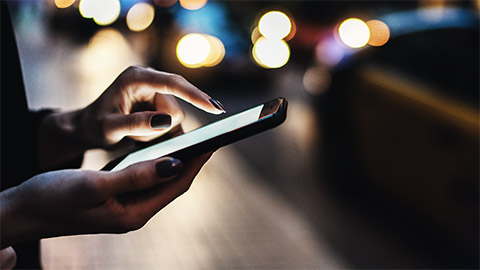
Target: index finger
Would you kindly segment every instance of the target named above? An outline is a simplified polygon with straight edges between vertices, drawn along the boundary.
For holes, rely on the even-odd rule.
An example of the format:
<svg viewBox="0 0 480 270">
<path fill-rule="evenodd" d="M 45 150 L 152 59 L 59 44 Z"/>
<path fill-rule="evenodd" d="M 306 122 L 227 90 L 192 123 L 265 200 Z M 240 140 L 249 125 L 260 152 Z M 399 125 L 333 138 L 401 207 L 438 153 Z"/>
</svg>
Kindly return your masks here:
<svg viewBox="0 0 480 270">
<path fill-rule="evenodd" d="M 136 94 L 150 96 L 155 93 L 174 95 L 209 113 L 215 114 L 226 113 L 225 109 L 221 103 L 217 100 L 212 99 L 209 95 L 200 90 L 180 75 L 158 71 L 151 68 L 145 68 L 137 66 L 133 66 L 124 71 L 130 75 L 126 78 L 134 78 L 130 81 L 132 87 Z"/>
</svg>

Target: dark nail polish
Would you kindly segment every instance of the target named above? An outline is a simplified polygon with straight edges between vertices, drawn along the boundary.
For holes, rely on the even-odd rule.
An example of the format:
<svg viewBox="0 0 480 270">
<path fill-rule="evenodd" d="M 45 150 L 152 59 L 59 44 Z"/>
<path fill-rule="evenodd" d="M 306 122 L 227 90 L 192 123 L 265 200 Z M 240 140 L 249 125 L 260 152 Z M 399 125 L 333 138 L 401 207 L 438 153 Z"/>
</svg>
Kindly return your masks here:
<svg viewBox="0 0 480 270">
<path fill-rule="evenodd" d="M 170 127 L 171 125 L 171 117 L 170 115 L 158 114 L 156 115 L 154 115 L 151 119 L 150 124 L 153 129 L 165 129 Z"/>
<path fill-rule="evenodd" d="M 183 165 L 181 161 L 177 159 L 171 158 L 165 158 L 155 164 L 155 169 L 158 177 L 161 178 L 168 178 L 176 175 L 180 173 L 183 168 Z"/>
<path fill-rule="evenodd" d="M 209 99 L 210 103 L 216 107 L 214 108 L 218 108 L 216 109 L 220 110 L 225 113 L 226 111 L 224 107 L 220 102 L 220 101 L 212 99 Z"/>
</svg>

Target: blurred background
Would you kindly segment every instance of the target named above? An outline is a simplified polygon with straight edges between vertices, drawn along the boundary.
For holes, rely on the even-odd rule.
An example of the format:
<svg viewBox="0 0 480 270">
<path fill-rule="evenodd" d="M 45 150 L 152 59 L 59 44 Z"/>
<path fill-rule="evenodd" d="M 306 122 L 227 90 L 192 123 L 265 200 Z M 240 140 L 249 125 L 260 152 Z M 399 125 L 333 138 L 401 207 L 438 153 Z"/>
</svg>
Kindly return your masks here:
<svg viewBox="0 0 480 270">
<path fill-rule="evenodd" d="M 42 240 L 42 258 L 45 269 L 200 269 L 262 268 L 271 269 L 398 268 L 479 268 L 479 19 L 480 1 L 421 0 L 417 1 L 299 1 L 127 0 L 21 0 L 9 1 L 21 59 L 29 106 L 33 110 L 48 108 L 67 110 L 84 107 L 97 98 L 128 65 L 142 65 L 180 74 L 222 103 L 230 114 L 280 96 L 289 99 L 288 120 L 281 126 L 219 150 L 201 172 L 190 191 L 159 213 L 141 230 L 123 235 L 91 235 Z M 184 126 L 188 130 L 218 119 L 181 102 L 187 116 Z M 99 169 L 108 161 L 110 154 L 102 150 L 92 150 L 86 154 L 84 168 Z"/>
</svg>

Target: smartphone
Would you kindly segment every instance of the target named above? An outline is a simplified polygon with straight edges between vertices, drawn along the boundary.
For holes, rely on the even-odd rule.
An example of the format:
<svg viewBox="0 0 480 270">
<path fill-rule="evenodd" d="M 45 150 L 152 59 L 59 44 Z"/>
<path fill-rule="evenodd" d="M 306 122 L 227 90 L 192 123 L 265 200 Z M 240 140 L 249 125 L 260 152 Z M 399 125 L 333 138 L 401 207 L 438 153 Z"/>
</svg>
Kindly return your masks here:
<svg viewBox="0 0 480 270">
<path fill-rule="evenodd" d="M 264 131 L 275 127 L 283 123 L 286 118 L 287 102 L 286 98 L 277 98 L 220 120 L 164 141 L 143 148 L 116 159 L 107 164 L 102 170 L 109 170 L 113 171 L 120 170 L 134 163 L 166 156 L 174 157 L 180 160 L 215 150 L 221 147 L 243 139 Z"/>
</svg>

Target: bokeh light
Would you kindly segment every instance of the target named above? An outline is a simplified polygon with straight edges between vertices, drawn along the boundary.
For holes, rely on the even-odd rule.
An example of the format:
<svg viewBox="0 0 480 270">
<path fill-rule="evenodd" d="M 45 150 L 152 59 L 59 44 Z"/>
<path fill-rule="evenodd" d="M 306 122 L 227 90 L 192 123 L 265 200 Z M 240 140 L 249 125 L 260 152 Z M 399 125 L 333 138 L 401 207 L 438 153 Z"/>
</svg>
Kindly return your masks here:
<svg viewBox="0 0 480 270">
<path fill-rule="evenodd" d="M 315 55 L 316 59 L 320 64 L 325 65 L 329 67 L 333 67 L 339 64 L 345 55 L 345 48 L 338 44 L 332 36 L 331 38 L 327 38 L 318 43 L 315 49 Z"/>
<path fill-rule="evenodd" d="M 251 38 L 252 44 L 256 44 L 254 43 L 262 36 L 258 29 L 258 26 L 254 28 L 251 34 Z"/>
<path fill-rule="evenodd" d="M 359 19 L 355 18 L 350 18 L 341 23 L 338 29 L 339 35 L 342 42 L 346 45 L 352 48 L 359 48 L 364 46 L 368 43 L 370 36 L 369 28 L 365 22 Z"/>
<path fill-rule="evenodd" d="M 265 14 L 260 18 L 258 26 L 259 31 L 262 35 L 268 39 L 282 39 L 289 35 L 292 27 L 292 23 L 289 17 L 285 14 L 279 11 L 270 11 Z"/>
<path fill-rule="evenodd" d="M 55 0 L 55 3 L 56 7 L 61 8 L 67 8 L 71 6 L 76 1 L 74 0 Z"/>
<path fill-rule="evenodd" d="M 284 40 L 268 39 L 261 37 L 257 41 L 254 45 L 252 50 L 252 54 L 256 62 L 261 66 L 265 68 L 279 68 L 283 66 L 288 62 L 290 55 L 290 49 L 288 45 Z"/>
<path fill-rule="evenodd" d="M 153 21 L 155 15 L 155 11 L 153 6 L 147 3 L 140 2 L 131 7 L 127 14 L 126 19 L 127 26 L 130 30 L 138 32 L 142 31 L 149 27 Z"/>
<path fill-rule="evenodd" d="M 377 20 L 371 20 L 366 23 L 369 29 L 370 33 L 370 37 L 368 43 L 369 45 L 374 46 L 382 46 L 387 43 L 390 37 L 390 32 L 389 28 L 384 22 Z"/>
<path fill-rule="evenodd" d="M 208 55 L 206 59 L 204 60 L 203 65 L 203 66 L 208 67 L 212 67 L 218 65 L 223 59 L 225 55 L 225 48 L 222 42 L 216 37 L 209 35 L 203 35 L 208 41 L 210 46 L 210 50 Z"/>
<path fill-rule="evenodd" d="M 188 34 L 181 38 L 177 45 L 176 50 L 177 57 L 181 64 L 188 68 L 211 67 L 218 65 L 223 59 L 225 55 L 225 48 L 222 42 L 216 37 L 205 34 L 191 33 L 193 34 Z"/>
<path fill-rule="evenodd" d="M 180 5 L 184 8 L 190 10 L 196 10 L 201 8 L 209 1 L 207 0 L 179 0 Z"/>
<path fill-rule="evenodd" d="M 331 83 L 331 76 L 330 72 L 327 67 L 321 66 L 313 66 L 308 69 L 305 73 L 303 77 L 303 85 L 306 91 L 311 94 L 316 95 L 323 94 L 330 87 Z"/>
<path fill-rule="evenodd" d="M 104 0 L 100 1 L 96 0 L 81 0 L 79 4 L 79 11 L 81 15 L 85 18 L 91 18 L 99 25 L 105 26 L 110 24 L 116 21 L 120 13 L 121 8 L 119 0 Z"/>
<path fill-rule="evenodd" d="M 188 68 L 211 67 L 218 65 L 223 59 L 225 55 L 225 48 L 222 42 L 216 37 L 206 34 L 190 33 L 181 38 L 177 45 L 176 50 L 177 57 L 181 64 Z"/>
<path fill-rule="evenodd" d="M 87 18 L 93 18 L 93 17 L 95 13 L 96 5 L 97 1 L 95 0 L 80 0 L 79 5 L 79 11 L 82 16 L 82 17 Z"/>
<path fill-rule="evenodd" d="M 87 46 L 81 47 L 78 54 L 75 59 L 76 63 L 75 67 L 77 68 L 76 76 L 79 76 L 80 88 L 85 90 L 83 95 L 87 96 L 88 104 L 94 100 L 111 84 L 112 80 L 126 68 L 131 65 L 142 63 L 124 36 L 118 31 L 109 27 L 105 27 L 98 31 L 90 40 Z"/>
<path fill-rule="evenodd" d="M 176 50 L 177 57 L 182 64 L 187 67 L 194 68 L 201 67 L 202 63 L 208 56 L 210 49 L 210 45 L 207 39 L 203 35 L 192 33 L 194 34 L 189 34 L 181 38 L 177 45 Z"/>
<path fill-rule="evenodd" d="M 93 19 L 97 24 L 102 25 L 108 25 L 114 22 L 118 17 L 120 13 L 121 8 L 119 0 L 101 0 L 103 1 L 98 1 L 98 7 L 93 18 Z"/>
</svg>

